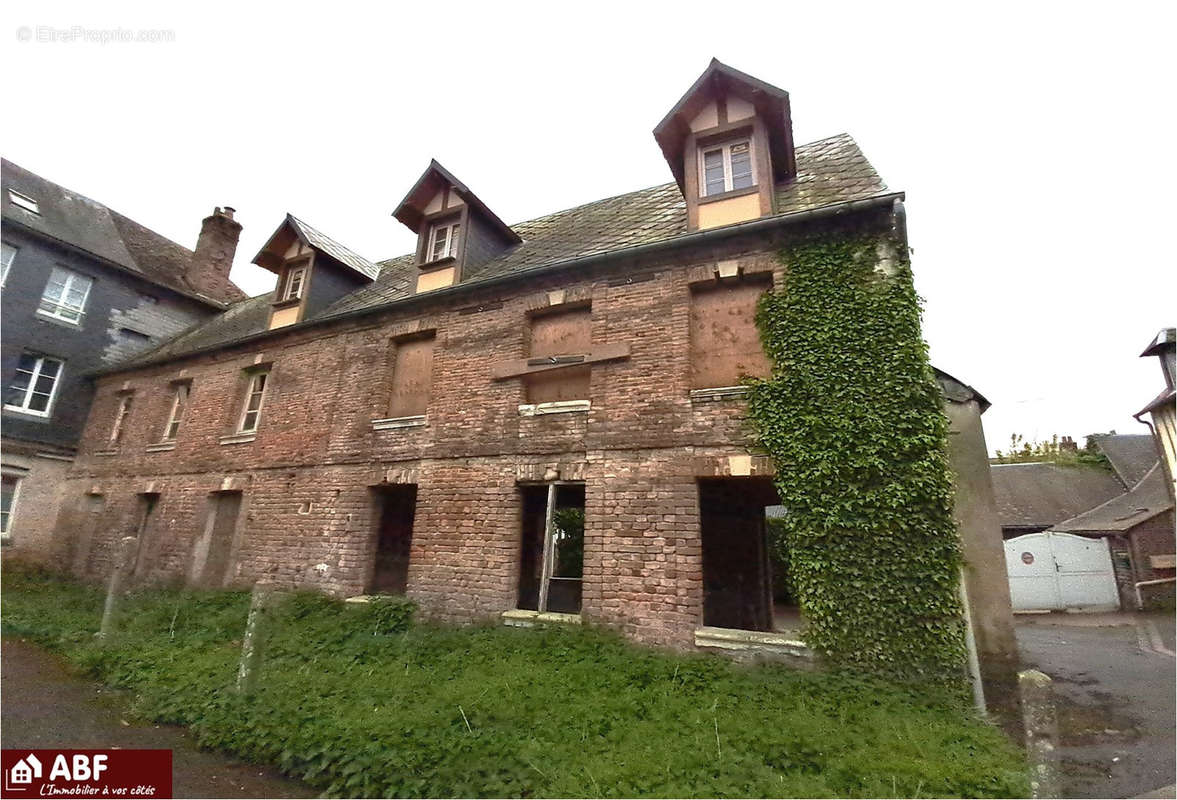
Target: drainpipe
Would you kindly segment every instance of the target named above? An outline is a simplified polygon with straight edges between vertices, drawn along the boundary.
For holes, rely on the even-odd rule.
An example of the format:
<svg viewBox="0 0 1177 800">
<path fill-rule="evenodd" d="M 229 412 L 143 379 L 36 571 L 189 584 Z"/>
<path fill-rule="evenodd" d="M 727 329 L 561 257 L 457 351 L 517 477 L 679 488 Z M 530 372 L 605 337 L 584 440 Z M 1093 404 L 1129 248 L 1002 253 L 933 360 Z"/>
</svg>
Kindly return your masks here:
<svg viewBox="0 0 1177 800">
<path fill-rule="evenodd" d="M 973 622 L 966 584 L 964 571 L 962 567 L 960 574 L 959 593 L 966 625 L 965 631 L 968 669 L 973 691 L 974 704 L 981 715 L 985 716 L 987 712 Z"/>
<path fill-rule="evenodd" d="M 1177 582 L 1177 577 L 1173 578 L 1166 578 L 1142 581 L 1136 582 L 1134 585 L 1137 610 L 1140 611 L 1144 610 L 1144 606 L 1141 591 L 1141 587 Z"/>
</svg>

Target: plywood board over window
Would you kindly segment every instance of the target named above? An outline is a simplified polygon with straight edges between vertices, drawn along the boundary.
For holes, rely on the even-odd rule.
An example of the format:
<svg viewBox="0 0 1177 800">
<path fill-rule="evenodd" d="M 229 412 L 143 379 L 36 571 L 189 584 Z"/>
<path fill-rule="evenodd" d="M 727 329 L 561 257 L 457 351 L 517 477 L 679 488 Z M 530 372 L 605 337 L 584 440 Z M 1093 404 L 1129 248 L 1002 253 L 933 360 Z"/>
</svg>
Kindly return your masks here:
<svg viewBox="0 0 1177 800">
<path fill-rule="evenodd" d="M 585 307 L 532 317 L 530 323 L 530 341 L 529 356 L 533 359 L 588 354 L 591 349 L 591 308 Z M 526 382 L 528 403 L 539 403 L 589 399 L 590 367 L 586 365 L 557 369 L 528 376 Z"/>
<path fill-rule="evenodd" d="M 743 376 L 766 377 L 772 372 L 754 322 L 758 298 L 770 287 L 768 280 L 744 280 L 699 286 L 692 289 L 690 323 L 691 369 L 691 389 L 737 386 Z"/>
<path fill-rule="evenodd" d="M 393 340 L 393 375 L 389 417 L 393 418 L 426 415 L 431 394 L 435 335 L 429 334 L 412 338 Z"/>
</svg>

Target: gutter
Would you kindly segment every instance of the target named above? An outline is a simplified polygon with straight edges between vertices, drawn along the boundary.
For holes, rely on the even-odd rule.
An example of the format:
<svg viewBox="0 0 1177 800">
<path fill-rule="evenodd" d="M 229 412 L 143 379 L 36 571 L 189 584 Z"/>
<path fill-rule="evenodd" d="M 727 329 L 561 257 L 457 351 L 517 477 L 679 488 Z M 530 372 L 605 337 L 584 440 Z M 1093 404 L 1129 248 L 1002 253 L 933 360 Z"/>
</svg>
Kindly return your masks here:
<svg viewBox="0 0 1177 800">
<path fill-rule="evenodd" d="M 136 278 L 151 286 L 163 289 L 222 311 L 226 310 L 231 304 L 222 303 L 209 297 L 154 281 L 142 272 L 130 268 L 79 246 L 53 236 L 10 217 L 3 217 L 4 224 L 12 226 L 30 235 L 44 239 L 73 253 L 82 255 L 103 265 Z"/>
<path fill-rule="evenodd" d="M 804 222 L 836 217 L 861 211 L 893 205 L 904 200 L 904 192 L 894 192 L 868 198 L 823 206 L 818 208 L 778 215 L 680 236 L 668 240 L 578 257 L 550 264 L 546 264 L 491 278 L 463 283 L 421 294 L 414 295 L 325 317 L 318 317 L 278 329 L 262 331 L 225 342 L 161 358 L 90 371 L 84 374 L 94 377 L 148 367 L 293 332 L 308 330 L 319 325 L 349 320 L 397 308 L 410 308 L 437 300 L 460 296 L 478 289 L 509 284 L 541 274 L 553 274 L 570 269 L 604 265 L 616 261 L 690 248 L 699 244 L 716 242 L 746 234 L 755 234 Z"/>
</svg>

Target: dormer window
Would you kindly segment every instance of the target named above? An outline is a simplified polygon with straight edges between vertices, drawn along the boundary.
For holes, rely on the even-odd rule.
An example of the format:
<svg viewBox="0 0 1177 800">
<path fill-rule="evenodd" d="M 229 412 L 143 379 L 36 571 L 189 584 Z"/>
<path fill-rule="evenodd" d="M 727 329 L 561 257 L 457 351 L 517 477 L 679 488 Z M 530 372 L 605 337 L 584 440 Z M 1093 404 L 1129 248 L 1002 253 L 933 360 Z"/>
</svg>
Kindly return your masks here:
<svg viewBox="0 0 1177 800">
<path fill-rule="evenodd" d="M 700 149 L 700 184 L 702 188 L 701 196 L 711 196 L 756 185 L 753 167 L 751 143 L 749 139 L 739 139 L 713 146 L 707 146 Z"/>
<path fill-rule="evenodd" d="M 278 302 L 301 299 L 308 269 L 308 264 L 304 262 L 299 264 L 289 266 L 286 271 L 283 285 L 278 298 Z"/>
<path fill-rule="evenodd" d="M 415 288 L 418 293 L 437 290 L 457 284 L 488 261 L 522 240 L 504 223 L 472 192 L 436 161 L 432 162 L 394 212 L 394 216 L 418 235 L 415 262 L 419 268 Z"/>
<path fill-rule="evenodd" d="M 450 257 L 457 257 L 458 252 L 460 225 L 460 220 L 452 220 L 452 221 L 436 223 L 431 227 L 430 236 L 428 247 L 429 261 L 435 261 Z"/>
<path fill-rule="evenodd" d="M 686 202 L 686 230 L 697 231 L 743 223 L 776 213 L 776 188 L 797 179 L 788 93 L 714 60 L 657 126 L 653 132 Z"/>
</svg>

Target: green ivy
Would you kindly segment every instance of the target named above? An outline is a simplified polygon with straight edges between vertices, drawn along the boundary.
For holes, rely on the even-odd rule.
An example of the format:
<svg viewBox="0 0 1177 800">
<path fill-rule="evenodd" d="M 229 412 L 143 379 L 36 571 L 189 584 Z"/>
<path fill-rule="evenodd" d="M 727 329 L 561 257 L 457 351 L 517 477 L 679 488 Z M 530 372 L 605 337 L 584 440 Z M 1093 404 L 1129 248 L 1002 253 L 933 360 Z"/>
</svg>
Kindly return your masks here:
<svg viewBox="0 0 1177 800">
<path fill-rule="evenodd" d="M 888 236 L 825 235 L 799 241 L 780 254 L 787 271 L 783 290 L 765 293 L 757 312 L 757 325 L 774 370 L 771 379 L 749 380 L 749 414 L 756 442 L 775 461 L 777 489 L 788 514 L 780 521 L 780 544 L 806 623 L 806 642 L 835 666 L 865 669 L 892 676 L 951 683 L 961 679 L 964 661 L 963 618 L 957 592 L 961 555 L 952 511 L 953 491 L 947 456 L 948 422 L 920 328 L 921 302 L 914 288 L 905 246 Z"/>
</svg>

